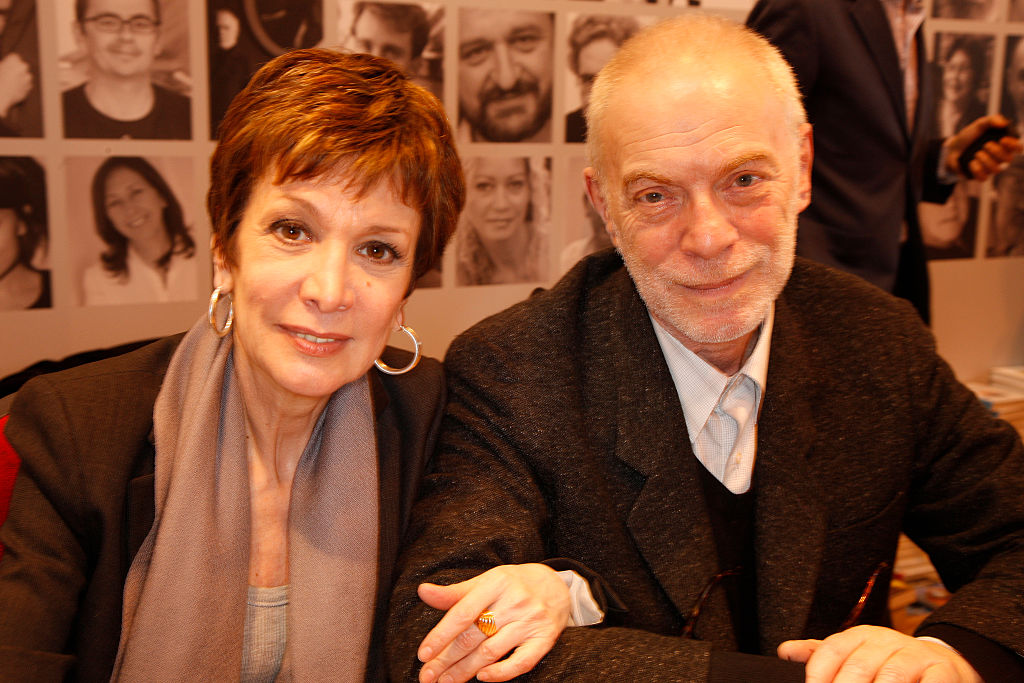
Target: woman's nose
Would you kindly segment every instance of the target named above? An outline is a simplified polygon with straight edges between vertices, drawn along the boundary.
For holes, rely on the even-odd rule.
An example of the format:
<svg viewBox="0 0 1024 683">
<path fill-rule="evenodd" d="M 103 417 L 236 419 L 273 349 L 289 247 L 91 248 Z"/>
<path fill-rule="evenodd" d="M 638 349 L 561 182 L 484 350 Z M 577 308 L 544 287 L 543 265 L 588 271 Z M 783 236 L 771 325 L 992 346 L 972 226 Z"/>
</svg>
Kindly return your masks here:
<svg viewBox="0 0 1024 683">
<path fill-rule="evenodd" d="M 346 252 L 337 247 L 333 248 L 326 245 L 317 245 L 315 256 L 309 260 L 309 272 L 305 275 L 300 291 L 301 298 L 309 304 L 315 306 L 321 313 L 329 313 L 349 308 L 353 305 L 355 291 L 350 280 L 355 275 L 355 269 L 346 257 Z"/>
</svg>

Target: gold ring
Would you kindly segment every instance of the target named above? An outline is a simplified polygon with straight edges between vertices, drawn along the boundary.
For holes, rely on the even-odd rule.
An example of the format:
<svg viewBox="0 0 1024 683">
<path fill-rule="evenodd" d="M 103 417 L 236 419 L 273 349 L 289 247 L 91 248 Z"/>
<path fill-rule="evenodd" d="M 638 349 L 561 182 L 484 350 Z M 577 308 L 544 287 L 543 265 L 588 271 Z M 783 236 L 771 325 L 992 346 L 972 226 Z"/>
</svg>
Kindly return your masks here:
<svg viewBox="0 0 1024 683">
<path fill-rule="evenodd" d="M 478 629 L 488 637 L 492 636 L 499 630 L 495 622 L 495 616 L 493 612 L 489 611 L 483 611 L 476 619 L 474 623 Z"/>
</svg>

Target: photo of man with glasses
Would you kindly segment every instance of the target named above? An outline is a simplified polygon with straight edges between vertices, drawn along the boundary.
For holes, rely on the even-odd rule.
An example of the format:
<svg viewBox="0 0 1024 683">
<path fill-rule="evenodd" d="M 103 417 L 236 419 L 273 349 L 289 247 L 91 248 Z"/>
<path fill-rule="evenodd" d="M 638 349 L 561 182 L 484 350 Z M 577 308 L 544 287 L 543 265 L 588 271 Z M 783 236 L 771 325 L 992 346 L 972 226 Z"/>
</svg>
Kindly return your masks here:
<svg viewBox="0 0 1024 683">
<path fill-rule="evenodd" d="M 158 0 L 75 0 L 75 40 L 86 57 L 88 76 L 84 83 L 63 93 L 64 135 L 69 138 L 188 139 L 191 135 L 190 102 L 188 97 L 153 82 L 152 75 L 154 61 L 160 49 L 161 9 Z"/>
</svg>

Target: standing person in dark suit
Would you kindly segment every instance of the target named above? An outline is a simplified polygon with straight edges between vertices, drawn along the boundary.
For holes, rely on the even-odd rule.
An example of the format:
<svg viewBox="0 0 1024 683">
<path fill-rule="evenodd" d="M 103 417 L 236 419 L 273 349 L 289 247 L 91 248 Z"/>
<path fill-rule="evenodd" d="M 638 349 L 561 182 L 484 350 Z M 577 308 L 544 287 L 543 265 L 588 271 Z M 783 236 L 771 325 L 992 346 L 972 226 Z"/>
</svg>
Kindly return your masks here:
<svg viewBox="0 0 1024 683">
<path fill-rule="evenodd" d="M 814 135 L 816 157 L 813 171 L 814 193 L 810 207 L 801 215 L 797 246 L 798 254 L 851 273 L 911 301 L 927 323 L 930 316 L 929 280 L 916 210 L 920 200 L 944 203 L 958 175 L 957 157 L 984 129 L 1004 122 L 1001 117 L 980 119 L 945 141 L 932 137 L 931 112 L 935 98 L 926 60 L 922 28 L 924 3 L 899 0 L 760 0 L 750 12 L 746 23 L 773 42 L 783 53 L 796 73 Z M 987 178 L 1009 159 L 981 153 L 971 171 L 979 179 Z"/>
<path fill-rule="evenodd" d="M 936 353 L 933 339 L 909 305 L 847 274 L 795 257 L 797 215 L 811 200 L 812 137 L 794 77 L 782 56 L 755 32 L 719 17 L 690 12 L 641 32 L 625 43 L 596 78 L 589 111 L 587 189 L 617 249 L 586 257 L 553 287 L 469 329 L 452 343 L 444 362 L 449 392 L 440 445 L 413 512 L 391 604 L 387 657 L 395 680 L 416 681 L 419 639 L 463 633 L 442 659 L 475 665 L 498 652 L 525 627 L 498 597 L 476 604 L 494 616 L 494 636 L 473 627 L 474 614 L 437 613 L 460 587 L 448 585 L 498 563 L 543 561 L 579 570 L 605 613 L 589 626 L 567 628 L 525 681 L 808 681 L 943 681 L 947 683 L 1024 680 L 1024 483 L 1024 445 L 1010 424 L 993 418 Z M 889 628 L 888 587 L 901 530 L 927 551 L 954 595 L 910 636 Z M 419 683 L 434 683 L 443 667 L 434 660 L 419 670 Z"/>
</svg>

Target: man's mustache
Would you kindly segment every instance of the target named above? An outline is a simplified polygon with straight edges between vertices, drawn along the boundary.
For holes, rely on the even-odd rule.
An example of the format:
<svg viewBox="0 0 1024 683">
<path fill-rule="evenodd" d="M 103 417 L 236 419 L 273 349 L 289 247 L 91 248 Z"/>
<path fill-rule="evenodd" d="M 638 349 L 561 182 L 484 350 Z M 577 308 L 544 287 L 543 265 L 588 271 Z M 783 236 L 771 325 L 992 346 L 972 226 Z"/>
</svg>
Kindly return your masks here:
<svg viewBox="0 0 1024 683">
<path fill-rule="evenodd" d="M 496 85 L 492 85 L 483 90 L 480 96 L 480 103 L 484 107 L 492 103 L 499 103 L 504 100 L 511 99 L 525 95 L 535 95 L 539 96 L 539 85 L 535 79 L 519 77 L 510 88 L 502 88 Z"/>
</svg>

